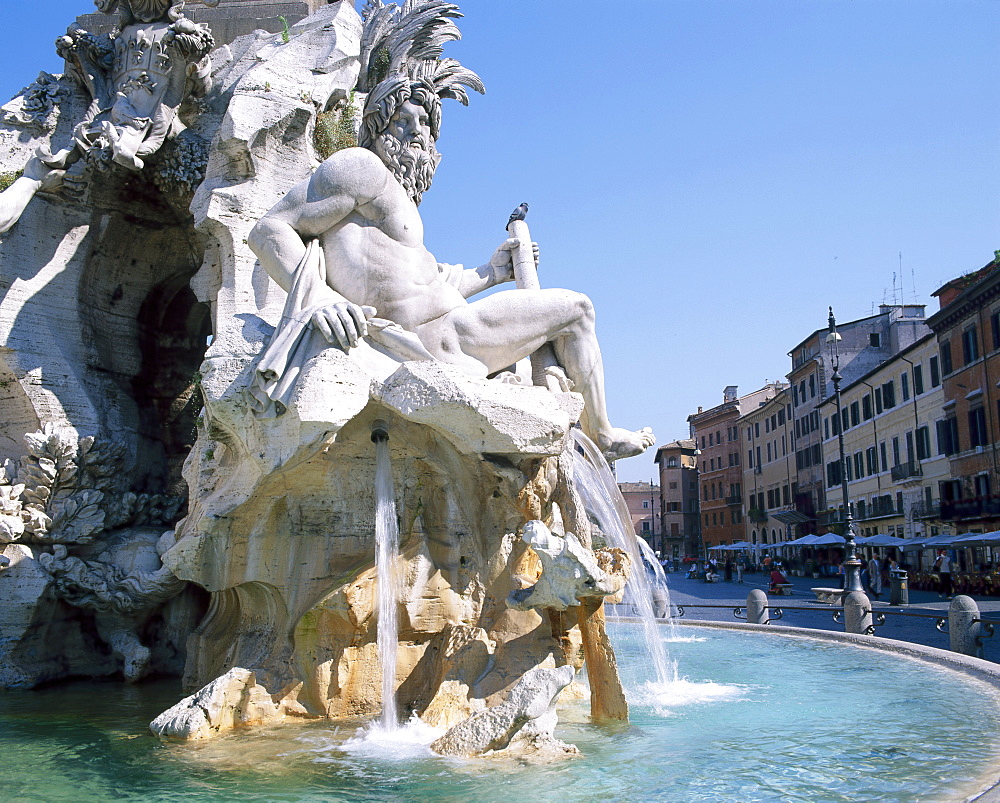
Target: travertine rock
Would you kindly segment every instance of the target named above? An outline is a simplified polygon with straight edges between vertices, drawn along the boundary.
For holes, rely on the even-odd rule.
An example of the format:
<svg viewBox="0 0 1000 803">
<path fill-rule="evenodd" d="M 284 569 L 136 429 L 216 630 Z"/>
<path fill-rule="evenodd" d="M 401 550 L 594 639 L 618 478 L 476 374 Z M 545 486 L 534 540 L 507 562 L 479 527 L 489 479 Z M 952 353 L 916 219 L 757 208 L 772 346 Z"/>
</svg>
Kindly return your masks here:
<svg viewBox="0 0 1000 803">
<path fill-rule="evenodd" d="M 283 715 L 264 688 L 256 683 L 254 673 L 236 666 L 195 693 L 185 698 L 153 720 L 149 728 L 161 738 L 169 740 L 203 740 L 238 727 L 274 724 L 282 719 Z"/>
<path fill-rule="evenodd" d="M 522 748 L 556 750 L 566 753 L 577 753 L 576 748 L 562 743 L 554 738 L 553 732 L 558 720 L 555 707 L 558 694 L 573 680 L 574 672 L 571 666 L 564 666 L 557 669 L 537 668 L 528 671 L 511 691 L 503 702 L 486 710 L 474 714 L 451 729 L 431 745 L 431 749 L 442 755 L 471 757 L 508 748 L 513 740 L 527 728 Z"/>
<path fill-rule="evenodd" d="M 509 606 L 516 609 L 545 608 L 561 611 L 580 604 L 582 598 L 591 597 L 602 598 L 619 592 L 624 584 L 624 578 L 606 574 L 598 565 L 593 553 L 583 547 L 573 533 L 566 533 L 565 538 L 554 534 L 540 521 L 532 520 L 525 525 L 522 537 L 541 561 L 540 575 L 534 585 L 512 591 L 506 600 Z"/>
</svg>

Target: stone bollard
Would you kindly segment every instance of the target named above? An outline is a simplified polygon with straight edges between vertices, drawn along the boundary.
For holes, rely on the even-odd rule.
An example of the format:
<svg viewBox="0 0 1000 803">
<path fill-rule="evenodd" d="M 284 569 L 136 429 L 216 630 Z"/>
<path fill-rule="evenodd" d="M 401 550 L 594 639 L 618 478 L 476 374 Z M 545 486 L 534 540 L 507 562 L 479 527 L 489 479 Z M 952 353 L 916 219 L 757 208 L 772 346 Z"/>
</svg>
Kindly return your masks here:
<svg viewBox="0 0 1000 803">
<path fill-rule="evenodd" d="M 843 603 L 845 632 L 857 634 L 870 634 L 873 630 L 873 619 L 871 611 L 871 603 L 867 595 L 862 592 L 851 592 L 844 597 Z"/>
<path fill-rule="evenodd" d="M 757 624 L 765 624 L 768 617 L 768 601 L 766 593 L 759 589 L 754 589 L 748 594 L 746 605 L 747 622 Z"/>
<path fill-rule="evenodd" d="M 950 649 L 954 652 L 981 658 L 983 657 L 983 648 L 980 640 L 981 630 L 981 625 L 978 621 L 980 613 L 977 603 L 970 597 L 963 595 L 959 595 L 954 597 L 950 605 L 948 626 L 950 638 Z"/>
</svg>

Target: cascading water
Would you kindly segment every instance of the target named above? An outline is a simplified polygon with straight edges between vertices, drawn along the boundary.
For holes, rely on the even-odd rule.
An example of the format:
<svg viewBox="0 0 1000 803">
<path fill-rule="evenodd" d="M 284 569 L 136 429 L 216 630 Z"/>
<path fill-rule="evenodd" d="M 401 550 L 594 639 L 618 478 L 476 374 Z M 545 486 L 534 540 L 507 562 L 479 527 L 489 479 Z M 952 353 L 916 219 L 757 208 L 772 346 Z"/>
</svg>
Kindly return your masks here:
<svg viewBox="0 0 1000 803">
<path fill-rule="evenodd" d="M 627 593 L 643 624 L 646 644 L 655 669 L 657 685 L 663 685 L 678 680 L 676 663 L 669 660 L 661 638 L 662 630 L 658 624 L 654 609 L 654 582 L 666 597 L 664 603 L 668 611 L 670 605 L 666 582 L 662 569 L 647 545 L 641 542 L 632 529 L 630 513 L 606 461 L 595 444 L 577 428 L 571 431 L 574 481 L 589 513 L 595 517 L 601 529 L 613 546 L 622 549 L 633 559 L 633 570 L 628 582 Z M 644 556 L 642 546 L 650 553 L 649 557 Z M 654 579 L 651 583 L 650 571 Z"/>
<path fill-rule="evenodd" d="M 383 732 L 394 731 L 398 726 L 395 686 L 398 646 L 398 603 L 400 595 L 397 568 L 398 564 L 399 536 L 387 427 L 381 422 L 374 422 L 371 437 L 376 447 L 376 468 L 375 487 L 376 509 L 375 532 L 376 544 L 377 626 L 377 644 L 380 660 L 382 679 L 382 713 L 380 723 Z"/>
</svg>

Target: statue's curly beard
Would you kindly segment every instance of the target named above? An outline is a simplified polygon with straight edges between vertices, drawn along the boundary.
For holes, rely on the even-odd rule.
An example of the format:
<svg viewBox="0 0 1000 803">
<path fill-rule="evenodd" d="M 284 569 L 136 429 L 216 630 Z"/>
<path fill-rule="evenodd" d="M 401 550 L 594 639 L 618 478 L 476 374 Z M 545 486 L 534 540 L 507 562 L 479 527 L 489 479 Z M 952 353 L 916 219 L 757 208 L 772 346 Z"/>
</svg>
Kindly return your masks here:
<svg viewBox="0 0 1000 803">
<path fill-rule="evenodd" d="M 419 205 L 423 194 L 431 185 L 435 171 L 441 157 L 431 141 L 425 148 L 417 143 L 406 145 L 387 131 L 381 134 L 376 142 L 376 152 L 415 203 Z"/>
</svg>

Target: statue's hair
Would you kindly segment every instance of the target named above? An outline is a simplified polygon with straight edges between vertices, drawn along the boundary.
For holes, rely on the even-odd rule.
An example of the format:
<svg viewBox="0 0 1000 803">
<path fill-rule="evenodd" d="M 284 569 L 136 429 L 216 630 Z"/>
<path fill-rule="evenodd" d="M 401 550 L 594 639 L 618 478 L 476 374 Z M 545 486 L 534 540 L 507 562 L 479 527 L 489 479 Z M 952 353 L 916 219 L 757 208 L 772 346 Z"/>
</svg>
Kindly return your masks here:
<svg viewBox="0 0 1000 803">
<path fill-rule="evenodd" d="M 381 0 L 368 0 L 362 13 L 363 20 L 358 91 L 368 93 L 362 117 L 359 145 L 370 149 L 401 104 L 409 100 L 422 106 L 428 111 L 432 137 L 436 140 L 440 134 L 441 116 L 440 100 L 444 98 L 456 99 L 464 105 L 468 104 L 468 88 L 480 93 L 485 92 L 481 79 L 473 72 L 461 66 L 456 60 L 442 57 L 443 44 L 461 38 L 454 20 L 462 16 L 457 6 L 447 0 L 405 0 L 399 8 L 395 3 L 387 5 Z"/>
<path fill-rule="evenodd" d="M 378 136 L 385 131 L 391 119 L 402 104 L 408 100 L 423 107 L 428 113 L 431 136 L 436 141 L 440 134 L 441 118 L 441 101 L 433 86 L 425 80 L 412 81 L 402 76 L 396 76 L 380 83 L 367 97 L 362 117 L 358 140 L 359 146 L 371 149 Z"/>
</svg>

